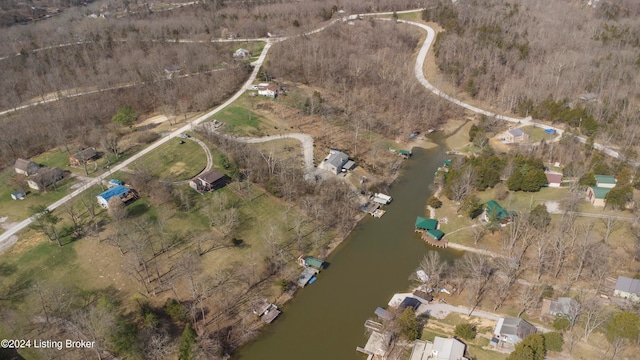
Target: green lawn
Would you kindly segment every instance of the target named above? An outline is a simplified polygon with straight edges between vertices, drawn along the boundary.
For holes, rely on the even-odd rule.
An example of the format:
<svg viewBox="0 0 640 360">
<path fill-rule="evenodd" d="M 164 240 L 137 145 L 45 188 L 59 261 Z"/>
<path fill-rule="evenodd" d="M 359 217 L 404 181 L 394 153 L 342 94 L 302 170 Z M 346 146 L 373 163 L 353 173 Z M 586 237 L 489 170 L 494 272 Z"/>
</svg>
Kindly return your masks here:
<svg viewBox="0 0 640 360">
<path fill-rule="evenodd" d="M 221 111 L 219 114 L 215 115 L 215 118 L 220 121 L 224 122 L 223 128 L 225 133 L 236 135 L 242 135 L 259 136 L 263 135 L 261 131 L 261 123 L 266 119 L 243 106 L 245 101 L 242 97 L 237 102 Z"/>
<path fill-rule="evenodd" d="M 520 129 L 529 135 L 529 142 L 534 143 L 539 142 L 543 140 L 548 141 L 553 139 L 558 136 L 554 134 L 549 134 L 545 132 L 545 129 L 539 127 L 529 126 L 525 126 Z"/>
<path fill-rule="evenodd" d="M 205 152 L 199 144 L 191 140 L 179 138 L 172 139 L 141 159 L 133 163 L 129 168 L 134 169 L 139 166 L 144 167 L 156 177 L 163 180 L 179 181 L 190 179 L 202 171 L 205 167 L 207 162 Z M 185 143 L 180 144 L 181 140 Z"/>
</svg>

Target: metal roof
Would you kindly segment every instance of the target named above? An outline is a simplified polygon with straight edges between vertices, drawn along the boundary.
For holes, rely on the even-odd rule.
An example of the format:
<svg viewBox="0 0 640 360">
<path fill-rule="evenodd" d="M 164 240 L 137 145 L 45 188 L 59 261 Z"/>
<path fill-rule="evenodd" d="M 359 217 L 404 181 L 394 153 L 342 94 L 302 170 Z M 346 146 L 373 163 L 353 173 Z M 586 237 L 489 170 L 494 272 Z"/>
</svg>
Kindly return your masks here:
<svg viewBox="0 0 640 360">
<path fill-rule="evenodd" d="M 418 216 L 415 223 L 415 227 L 421 229 L 428 230 L 432 229 L 436 229 L 438 224 L 438 221 L 434 219 L 429 219 L 422 217 Z"/>
<path fill-rule="evenodd" d="M 513 128 L 515 129 L 510 129 L 509 132 L 510 133 L 514 136 L 517 137 L 522 136 L 524 133 L 525 135 L 524 131 L 519 128 Z"/>
<path fill-rule="evenodd" d="M 598 187 L 596 186 L 597 187 L 592 187 L 593 192 L 596 199 L 604 199 L 607 197 L 606 196 L 611 189 L 611 188 Z"/>
<path fill-rule="evenodd" d="M 622 276 L 619 276 L 614 290 L 617 290 L 629 293 L 634 293 L 640 296 L 640 280 L 626 277 Z"/>
<path fill-rule="evenodd" d="M 126 187 L 122 185 L 120 185 L 112 188 L 98 195 L 101 198 L 108 202 L 110 198 L 114 197 L 115 196 L 119 196 L 128 192 L 129 192 L 129 188 Z"/>
<path fill-rule="evenodd" d="M 614 176 L 608 175 L 595 175 L 597 185 L 598 184 L 616 184 L 617 182 Z"/>
</svg>

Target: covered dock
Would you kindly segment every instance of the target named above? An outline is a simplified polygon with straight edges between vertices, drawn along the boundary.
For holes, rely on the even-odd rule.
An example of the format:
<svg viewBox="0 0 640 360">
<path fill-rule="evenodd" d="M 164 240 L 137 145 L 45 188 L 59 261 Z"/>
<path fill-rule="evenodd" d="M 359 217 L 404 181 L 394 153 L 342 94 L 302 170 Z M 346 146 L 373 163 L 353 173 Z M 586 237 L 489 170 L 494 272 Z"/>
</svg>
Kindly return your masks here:
<svg viewBox="0 0 640 360">
<path fill-rule="evenodd" d="M 309 282 L 315 275 L 319 273 L 319 270 L 318 270 L 314 268 L 308 267 L 304 269 L 304 270 L 298 278 L 297 282 L 298 286 L 302 288 L 302 287 L 306 286 Z"/>
<path fill-rule="evenodd" d="M 431 245 L 442 248 L 446 248 L 448 244 L 448 241 L 442 239 L 445 235 L 442 231 L 438 229 L 438 221 L 434 219 L 430 219 L 418 216 L 415 223 L 415 231 L 420 233 L 423 240 Z"/>
</svg>

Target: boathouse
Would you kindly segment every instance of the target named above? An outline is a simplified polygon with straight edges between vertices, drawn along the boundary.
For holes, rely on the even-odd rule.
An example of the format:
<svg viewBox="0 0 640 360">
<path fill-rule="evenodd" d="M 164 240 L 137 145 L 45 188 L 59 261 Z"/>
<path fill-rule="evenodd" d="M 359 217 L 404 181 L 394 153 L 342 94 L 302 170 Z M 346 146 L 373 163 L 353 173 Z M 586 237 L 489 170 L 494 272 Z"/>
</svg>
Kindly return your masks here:
<svg viewBox="0 0 640 360">
<path fill-rule="evenodd" d="M 324 266 L 324 261 L 321 260 L 317 258 L 310 256 L 301 255 L 297 260 L 298 264 L 304 267 L 313 267 L 318 269 L 322 269 Z"/>
<path fill-rule="evenodd" d="M 440 230 L 438 228 L 438 220 L 425 218 L 418 216 L 415 223 L 415 231 L 421 233 L 421 238 L 428 243 L 434 246 L 439 247 L 447 247 L 448 241 L 446 240 L 442 240 L 445 234 Z"/>
</svg>

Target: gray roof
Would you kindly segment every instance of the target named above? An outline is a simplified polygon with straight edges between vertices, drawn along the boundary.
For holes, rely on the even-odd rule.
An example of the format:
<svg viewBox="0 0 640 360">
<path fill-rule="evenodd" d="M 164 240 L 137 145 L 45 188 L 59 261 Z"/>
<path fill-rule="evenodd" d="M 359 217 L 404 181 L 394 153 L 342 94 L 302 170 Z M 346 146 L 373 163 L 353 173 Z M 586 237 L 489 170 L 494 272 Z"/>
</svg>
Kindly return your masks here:
<svg viewBox="0 0 640 360">
<path fill-rule="evenodd" d="M 94 148 L 87 148 L 73 155 L 73 158 L 79 161 L 85 161 L 89 160 L 93 158 L 97 155 L 96 149 Z"/>
<path fill-rule="evenodd" d="M 348 160 L 348 156 L 344 153 L 340 151 L 336 150 L 332 150 L 330 154 L 324 161 L 329 163 L 337 168 L 341 168 Z"/>
<path fill-rule="evenodd" d="M 537 332 L 534 326 L 523 319 L 519 318 L 504 318 L 501 328 L 499 329 L 500 333 L 505 335 L 516 336 L 523 339 L 528 335 Z"/>
<path fill-rule="evenodd" d="M 577 303 L 574 299 L 567 297 L 561 297 L 554 301 L 550 301 L 550 313 L 554 314 L 558 314 L 571 315 L 572 311 L 572 307 L 576 308 Z"/>
<path fill-rule="evenodd" d="M 617 290 L 629 293 L 634 293 L 640 295 L 640 280 L 626 277 L 622 276 L 619 276 L 614 290 Z"/>
<path fill-rule="evenodd" d="M 436 336 L 433 343 L 433 350 L 437 352 L 437 357 L 434 359 L 441 360 L 458 360 L 464 358 L 465 344 L 456 339 L 450 338 L 444 338 Z"/>
<path fill-rule="evenodd" d="M 517 137 L 521 136 L 526 133 L 519 128 L 513 128 L 515 129 L 510 129 L 509 132 L 510 133 L 514 136 Z"/>
<path fill-rule="evenodd" d="M 35 163 L 26 159 L 18 158 L 15 163 L 15 168 L 18 169 L 25 171 L 35 168 L 36 169 L 36 171 L 39 166 Z"/>
</svg>

